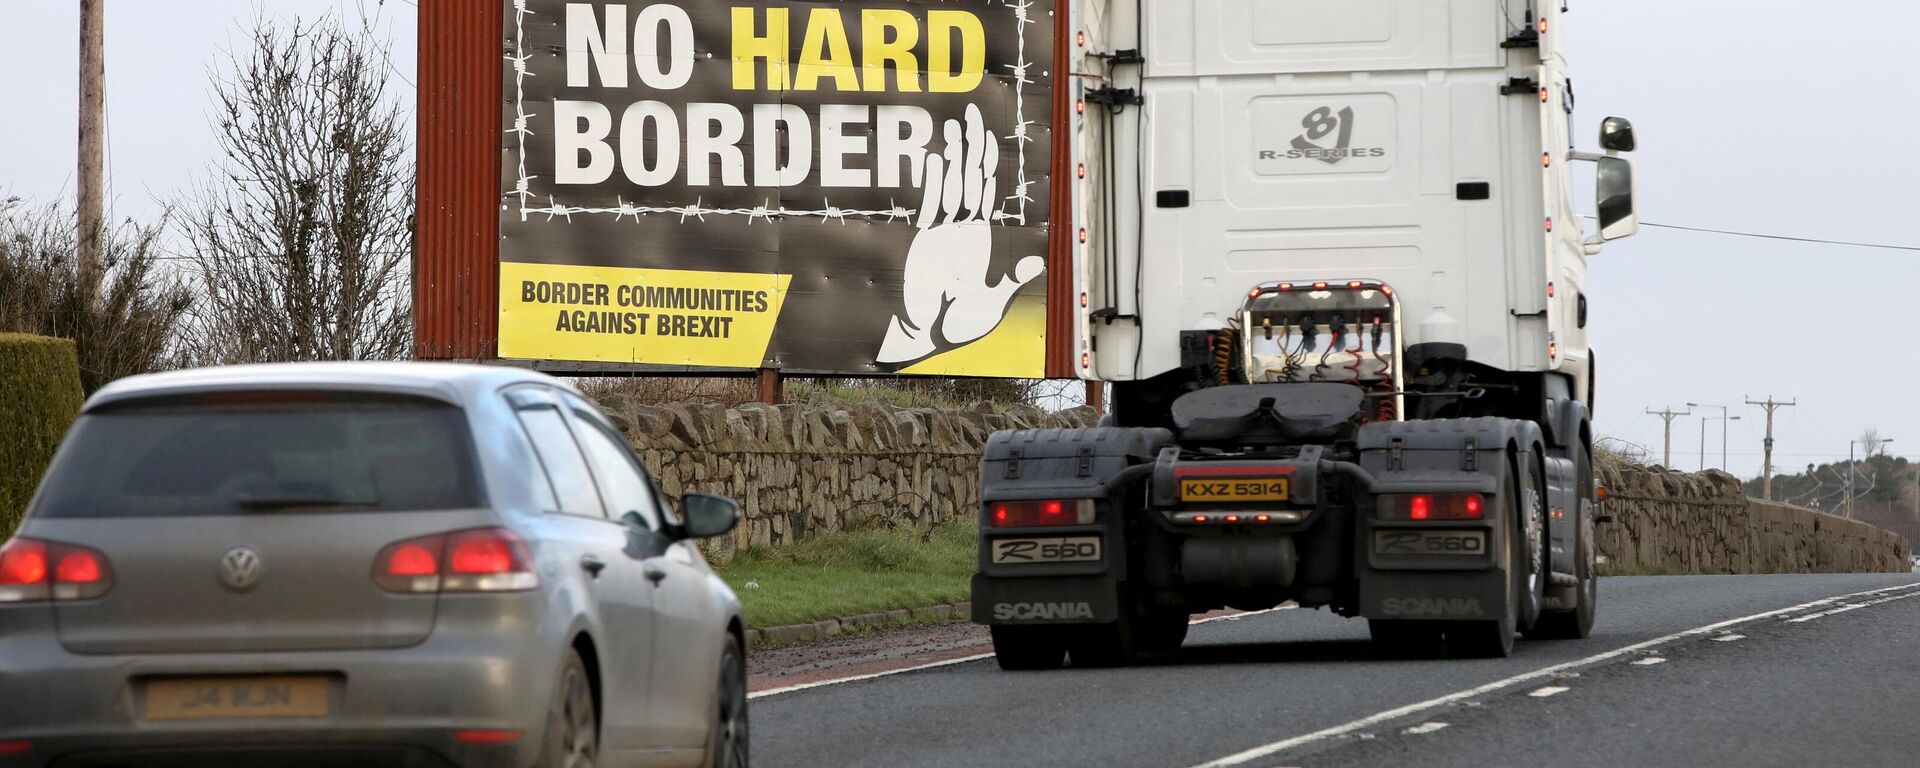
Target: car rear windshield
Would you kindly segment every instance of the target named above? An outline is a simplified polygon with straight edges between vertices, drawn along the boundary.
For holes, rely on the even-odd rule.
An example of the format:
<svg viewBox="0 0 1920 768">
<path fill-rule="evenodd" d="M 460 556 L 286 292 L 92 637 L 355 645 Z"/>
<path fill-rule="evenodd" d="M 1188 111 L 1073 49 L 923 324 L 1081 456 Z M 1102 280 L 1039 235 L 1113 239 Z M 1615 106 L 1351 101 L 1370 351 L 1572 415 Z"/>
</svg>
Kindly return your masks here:
<svg viewBox="0 0 1920 768">
<path fill-rule="evenodd" d="M 465 420 L 460 409 L 433 400 L 333 393 L 222 393 L 123 406 L 79 418 L 49 473 L 34 513 L 48 518 L 123 517 L 460 509 L 480 506 L 481 497 Z"/>
</svg>

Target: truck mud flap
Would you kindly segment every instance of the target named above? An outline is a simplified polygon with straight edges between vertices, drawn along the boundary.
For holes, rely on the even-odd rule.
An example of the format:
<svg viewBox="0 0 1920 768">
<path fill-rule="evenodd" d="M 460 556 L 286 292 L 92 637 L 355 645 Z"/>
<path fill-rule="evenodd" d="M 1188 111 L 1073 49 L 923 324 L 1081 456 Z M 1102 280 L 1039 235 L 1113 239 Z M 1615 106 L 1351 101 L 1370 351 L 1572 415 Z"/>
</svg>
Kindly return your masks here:
<svg viewBox="0 0 1920 768">
<path fill-rule="evenodd" d="M 972 581 L 971 618 L 976 623 L 993 625 L 1110 623 L 1119 620 L 1118 585 L 1111 576 L 998 579 L 975 575 Z"/>
<path fill-rule="evenodd" d="M 1505 571 L 1496 569 L 1491 571 L 1455 572 L 1376 571 L 1363 575 L 1360 594 L 1360 615 L 1368 619 L 1496 620 L 1502 618 L 1506 610 Z"/>
</svg>

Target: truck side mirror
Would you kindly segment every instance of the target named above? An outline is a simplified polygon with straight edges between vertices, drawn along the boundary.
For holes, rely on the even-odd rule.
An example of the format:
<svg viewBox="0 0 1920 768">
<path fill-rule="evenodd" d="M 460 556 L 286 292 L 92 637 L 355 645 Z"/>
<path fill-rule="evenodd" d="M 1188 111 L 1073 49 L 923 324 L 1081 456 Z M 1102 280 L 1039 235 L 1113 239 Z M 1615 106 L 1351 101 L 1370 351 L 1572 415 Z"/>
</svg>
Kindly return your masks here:
<svg viewBox="0 0 1920 768">
<path fill-rule="evenodd" d="M 1596 198 L 1600 231 L 1599 237 L 1602 242 L 1628 237 L 1637 233 L 1639 225 L 1635 208 L 1633 171 L 1631 161 L 1616 157 L 1602 157 L 1598 159 Z M 1631 136 L 1629 132 L 1627 145 L 1631 146 Z"/>
<path fill-rule="evenodd" d="M 1619 117 L 1606 117 L 1601 125 L 1599 143 L 1602 148 L 1611 152 L 1631 152 L 1637 148 L 1632 124 L 1628 119 Z"/>
</svg>

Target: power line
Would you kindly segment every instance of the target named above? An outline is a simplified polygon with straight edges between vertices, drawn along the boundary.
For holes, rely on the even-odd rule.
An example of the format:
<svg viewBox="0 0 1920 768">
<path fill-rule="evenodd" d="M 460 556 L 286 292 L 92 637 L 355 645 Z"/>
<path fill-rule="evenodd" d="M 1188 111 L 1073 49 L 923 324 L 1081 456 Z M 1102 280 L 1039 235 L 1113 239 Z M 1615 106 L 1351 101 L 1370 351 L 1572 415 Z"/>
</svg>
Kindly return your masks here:
<svg viewBox="0 0 1920 768">
<path fill-rule="evenodd" d="M 1911 246 L 1791 236 L 1748 232 L 1700 227 L 1645 222 L 1641 222 L 1640 226 L 1731 236 L 1794 242 L 1913 252 L 1920 252 L 1920 246 Z"/>
</svg>

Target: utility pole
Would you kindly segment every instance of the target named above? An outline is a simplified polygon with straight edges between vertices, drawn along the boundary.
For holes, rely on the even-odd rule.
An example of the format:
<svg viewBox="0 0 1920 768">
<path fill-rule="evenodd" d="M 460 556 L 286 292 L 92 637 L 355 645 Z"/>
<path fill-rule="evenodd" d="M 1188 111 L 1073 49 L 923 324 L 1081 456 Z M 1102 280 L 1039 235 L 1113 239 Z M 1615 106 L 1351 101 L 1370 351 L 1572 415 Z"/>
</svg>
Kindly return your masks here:
<svg viewBox="0 0 1920 768">
<path fill-rule="evenodd" d="M 104 57 L 104 0 L 80 0 L 81 14 L 80 27 L 77 204 L 77 262 L 83 312 L 91 309 L 95 303 L 101 279 L 101 243 L 104 225 L 103 189 Z"/>
<path fill-rule="evenodd" d="M 1868 453 L 1866 457 L 1870 459 L 1877 447 L 1894 440 L 1890 438 L 1883 438 L 1871 443 L 1855 440 L 1849 440 L 1849 451 L 1848 470 L 1846 481 L 1845 516 L 1851 520 L 1853 516 L 1854 479 L 1857 471 L 1855 460 L 1855 447 L 1856 443 L 1865 447 Z"/>
<path fill-rule="evenodd" d="M 1719 408 L 1722 412 L 1720 419 L 1723 425 L 1722 444 L 1723 453 L 1721 470 L 1726 470 L 1727 458 L 1726 446 L 1727 442 L 1727 422 L 1731 420 L 1739 420 L 1738 416 L 1728 417 L 1728 406 L 1709 404 L 1690 403 L 1686 405 L 1691 408 Z M 1702 425 L 1700 456 L 1701 471 L 1704 471 L 1705 424 L 1708 418 L 1703 418 Z"/>
<path fill-rule="evenodd" d="M 1646 410 L 1647 414 L 1656 415 L 1662 417 L 1664 424 L 1663 467 L 1672 468 L 1671 456 L 1672 428 L 1673 421 L 1676 417 L 1690 415 L 1690 411 L 1675 412 L 1670 407 L 1661 411 Z"/>
<path fill-rule="evenodd" d="M 1772 501 L 1771 486 L 1772 471 L 1771 458 L 1774 446 L 1773 427 L 1775 410 L 1780 407 L 1790 407 L 1796 405 L 1796 401 L 1775 402 L 1770 395 L 1764 403 L 1747 399 L 1747 404 L 1764 407 L 1766 411 L 1766 429 L 1763 444 L 1763 500 Z"/>
</svg>

